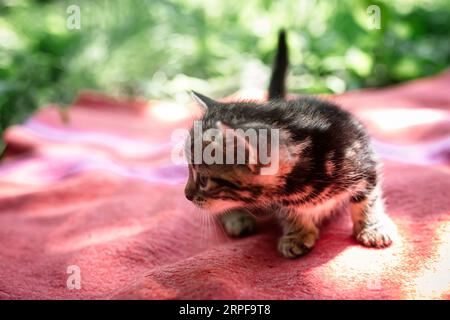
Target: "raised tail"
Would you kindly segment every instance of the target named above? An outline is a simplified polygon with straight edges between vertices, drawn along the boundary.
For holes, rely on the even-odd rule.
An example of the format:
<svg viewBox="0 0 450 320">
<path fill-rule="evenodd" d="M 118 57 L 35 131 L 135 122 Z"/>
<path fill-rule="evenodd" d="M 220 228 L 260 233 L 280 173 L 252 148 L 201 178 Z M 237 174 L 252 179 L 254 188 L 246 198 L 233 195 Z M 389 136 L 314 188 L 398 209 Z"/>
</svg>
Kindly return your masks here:
<svg viewBox="0 0 450 320">
<path fill-rule="evenodd" d="M 273 67 L 272 73 L 268 90 L 268 96 L 269 100 L 280 99 L 284 99 L 286 94 L 285 85 L 285 80 L 287 71 L 288 63 L 288 49 L 286 41 L 286 33 L 284 30 L 280 30 L 278 38 L 278 44 L 277 51 L 274 62 Z"/>
</svg>

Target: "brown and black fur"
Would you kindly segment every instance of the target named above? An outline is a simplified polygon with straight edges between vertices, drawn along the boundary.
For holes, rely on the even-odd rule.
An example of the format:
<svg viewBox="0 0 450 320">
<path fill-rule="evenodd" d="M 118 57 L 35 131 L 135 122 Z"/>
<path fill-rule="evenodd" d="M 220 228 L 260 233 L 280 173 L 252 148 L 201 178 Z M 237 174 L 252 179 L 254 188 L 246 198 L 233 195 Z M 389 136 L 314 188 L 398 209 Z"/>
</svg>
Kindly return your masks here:
<svg viewBox="0 0 450 320">
<path fill-rule="evenodd" d="M 202 120 L 203 130 L 218 127 L 222 123 L 231 128 L 277 128 L 284 134 L 280 142 L 284 151 L 278 174 L 268 177 L 261 176 L 257 168 L 245 165 L 189 164 L 190 177 L 185 190 L 186 197 L 197 205 L 212 212 L 225 212 L 219 218 L 229 236 L 240 236 L 254 231 L 256 221 L 248 211 L 257 208 L 270 208 L 280 221 L 283 231 L 277 247 L 283 256 L 291 258 L 305 254 L 311 250 L 319 236 L 319 226 L 321 221 L 343 206 L 349 206 L 354 224 L 353 232 L 357 241 L 366 246 L 383 247 L 390 245 L 395 233 L 395 227 L 384 211 L 378 160 L 371 147 L 369 138 L 364 128 L 351 114 L 330 102 L 310 97 L 285 100 L 284 82 L 288 62 L 285 32 L 280 32 L 278 49 L 269 90 L 269 101 L 264 103 L 241 101 L 221 103 L 196 93 L 195 98 L 206 108 Z"/>
</svg>

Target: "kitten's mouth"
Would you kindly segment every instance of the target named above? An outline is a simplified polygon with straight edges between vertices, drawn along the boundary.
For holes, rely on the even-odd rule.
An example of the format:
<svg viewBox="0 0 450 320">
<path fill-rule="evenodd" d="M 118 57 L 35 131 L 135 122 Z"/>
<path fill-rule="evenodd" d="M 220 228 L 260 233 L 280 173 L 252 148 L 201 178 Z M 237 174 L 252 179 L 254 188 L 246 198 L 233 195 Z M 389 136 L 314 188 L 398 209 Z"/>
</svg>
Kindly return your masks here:
<svg viewBox="0 0 450 320">
<path fill-rule="evenodd" d="M 196 207 L 205 210 L 209 211 L 215 207 L 214 203 L 212 203 L 209 201 L 202 200 L 204 201 L 193 200 L 192 202 L 195 206 Z"/>
<path fill-rule="evenodd" d="M 192 202 L 196 207 L 200 208 L 205 209 L 205 208 L 207 205 L 207 203 L 203 201 L 194 201 L 196 200 L 192 201 Z"/>
<path fill-rule="evenodd" d="M 241 203 L 237 203 L 233 201 L 215 200 L 210 200 L 212 201 L 207 201 L 198 203 L 194 203 L 197 207 L 202 209 L 205 210 L 211 214 L 219 214 L 224 212 L 228 210 L 234 209 L 242 206 L 242 204 Z"/>
</svg>

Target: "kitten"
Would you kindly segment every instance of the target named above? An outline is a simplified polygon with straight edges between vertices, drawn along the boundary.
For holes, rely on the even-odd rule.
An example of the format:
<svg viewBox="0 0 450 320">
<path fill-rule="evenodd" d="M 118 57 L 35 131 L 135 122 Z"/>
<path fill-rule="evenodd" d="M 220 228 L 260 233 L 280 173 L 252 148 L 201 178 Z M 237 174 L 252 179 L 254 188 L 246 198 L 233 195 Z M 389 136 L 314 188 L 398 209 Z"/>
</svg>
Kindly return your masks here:
<svg viewBox="0 0 450 320">
<path fill-rule="evenodd" d="M 284 84 L 288 62 L 288 51 L 284 30 L 279 34 L 278 47 L 269 89 L 269 101 L 260 103 L 247 101 L 219 102 L 194 92 L 194 97 L 205 110 L 201 120 L 201 136 L 211 129 L 217 130 L 224 137 L 231 132 L 234 141 L 243 143 L 246 151 L 243 164 L 194 163 L 193 157 L 188 156 L 189 168 L 189 178 L 185 190 L 186 197 L 196 205 L 213 213 L 221 213 L 219 219 L 228 235 L 235 237 L 253 233 L 256 221 L 250 212 L 256 208 L 268 209 L 275 214 L 282 226 L 282 234 L 278 243 L 278 250 L 284 257 L 293 258 L 306 254 L 313 248 L 319 236 L 319 225 L 321 221 L 345 205 L 349 205 L 353 224 L 353 233 L 357 241 L 363 245 L 377 248 L 389 246 L 395 234 L 395 226 L 385 212 L 382 196 L 379 163 L 370 145 L 369 137 L 361 124 L 349 113 L 330 102 L 308 97 L 284 100 L 285 92 Z M 258 147 L 253 145 L 246 138 L 233 133 L 239 129 L 262 129 L 279 129 L 278 169 L 276 173 L 269 175 L 260 174 L 267 164 L 262 164 L 259 158 Z M 188 145 L 190 153 L 194 152 L 195 134 L 193 129 Z M 202 151 L 216 140 L 204 139 L 201 146 Z M 256 162 L 250 162 L 252 153 L 257 155 Z M 223 152 L 237 148 L 226 145 Z"/>
</svg>

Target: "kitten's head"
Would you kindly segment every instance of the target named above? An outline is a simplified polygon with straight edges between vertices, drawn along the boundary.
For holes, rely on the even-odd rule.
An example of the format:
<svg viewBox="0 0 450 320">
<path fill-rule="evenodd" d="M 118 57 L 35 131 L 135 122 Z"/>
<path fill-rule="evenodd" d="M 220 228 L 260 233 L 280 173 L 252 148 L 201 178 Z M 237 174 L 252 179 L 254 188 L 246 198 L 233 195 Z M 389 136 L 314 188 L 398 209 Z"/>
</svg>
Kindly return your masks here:
<svg viewBox="0 0 450 320">
<path fill-rule="evenodd" d="M 280 182 L 278 173 L 265 175 L 261 171 L 268 167 L 275 161 L 271 148 L 273 137 L 268 133 L 265 146 L 261 143 L 262 139 L 260 129 L 270 130 L 267 125 L 256 123 L 246 114 L 246 110 L 254 110 L 255 104 L 251 103 L 230 103 L 226 104 L 217 102 L 202 95 L 194 93 L 194 97 L 205 111 L 197 129 L 195 123 L 190 135 L 190 139 L 187 144 L 189 171 L 189 177 L 185 190 L 186 198 L 201 208 L 213 213 L 225 211 L 237 207 L 261 205 L 268 201 L 267 196 L 267 189 L 275 186 Z M 270 155 L 270 163 L 259 158 L 261 145 Z M 257 138 L 252 141 L 248 132 L 249 127 L 257 134 Z M 233 162 L 226 161 L 230 151 L 233 156 Z M 195 159 L 196 147 L 200 149 L 199 158 Z M 209 155 L 211 159 L 205 159 Z"/>
<path fill-rule="evenodd" d="M 249 205 L 256 200 L 258 189 L 257 184 L 252 187 L 245 181 L 255 175 L 244 166 L 223 164 L 219 165 L 214 164 L 210 165 L 204 164 L 189 164 L 189 178 L 185 190 L 186 198 L 199 207 L 214 213 L 219 212 L 238 207 Z M 250 191 L 253 187 L 254 192 Z"/>
</svg>

